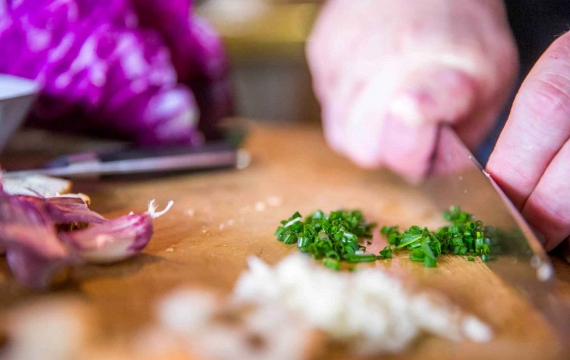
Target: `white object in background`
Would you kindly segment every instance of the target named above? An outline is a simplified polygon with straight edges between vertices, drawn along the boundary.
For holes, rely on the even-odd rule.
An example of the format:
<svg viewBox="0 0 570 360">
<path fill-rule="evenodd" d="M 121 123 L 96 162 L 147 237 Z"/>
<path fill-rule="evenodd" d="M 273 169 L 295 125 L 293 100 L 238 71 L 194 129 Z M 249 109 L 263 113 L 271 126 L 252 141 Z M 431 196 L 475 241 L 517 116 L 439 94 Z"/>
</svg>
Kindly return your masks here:
<svg viewBox="0 0 570 360">
<path fill-rule="evenodd" d="M 12 76 L 0 74 L 0 152 L 3 150 L 9 138 L 19 127 L 22 123 L 39 90 L 38 84 L 30 80 Z"/>
<path fill-rule="evenodd" d="M 264 15 L 269 10 L 270 6 L 267 0 L 208 0 L 201 5 L 197 13 L 207 18 L 215 24 L 217 23 L 238 25 L 246 23 Z"/>
</svg>

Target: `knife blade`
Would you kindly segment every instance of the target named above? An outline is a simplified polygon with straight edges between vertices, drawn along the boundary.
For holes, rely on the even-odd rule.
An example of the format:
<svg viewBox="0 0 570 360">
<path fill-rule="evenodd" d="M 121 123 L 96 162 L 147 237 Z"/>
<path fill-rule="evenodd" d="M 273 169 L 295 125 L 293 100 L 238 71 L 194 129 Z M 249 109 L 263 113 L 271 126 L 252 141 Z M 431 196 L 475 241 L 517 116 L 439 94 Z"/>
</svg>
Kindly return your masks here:
<svg viewBox="0 0 570 360">
<path fill-rule="evenodd" d="M 430 171 L 420 188 L 426 192 L 440 210 L 447 210 L 452 206 L 460 206 L 462 210 L 474 214 L 475 218 L 482 221 L 486 226 L 485 236 L 489 239 L 491 246 L 491 259 L 487 264 L 491 270 L 503 280 L 524 295 L 543 315 L 558 335 L 560 344 L 566 355 L 570 350 L 570 304 L 562 299 L 558 294 L 553 267 L 540 242 L 522 216 L 495 182 L 478 162 L 451 127 L 443 124 L 439 130 L 438 138 L 431 161 Z"/>
</svg>

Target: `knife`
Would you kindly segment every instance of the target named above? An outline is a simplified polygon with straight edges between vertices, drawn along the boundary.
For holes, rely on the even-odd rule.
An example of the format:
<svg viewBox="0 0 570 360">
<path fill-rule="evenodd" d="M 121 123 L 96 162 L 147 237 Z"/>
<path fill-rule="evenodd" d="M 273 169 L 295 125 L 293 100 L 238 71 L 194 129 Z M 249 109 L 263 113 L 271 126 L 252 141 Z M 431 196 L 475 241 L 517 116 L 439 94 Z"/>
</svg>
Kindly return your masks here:
<svg viewBox="0 0 570 360">
<path fill-rule="evenodd" d="M 232 143 L 222 141 L 197 147 L 162 147 L 146 149 L 126 149 L 110 152 L 86 152 L 68 155 L 57 158 L 45 164 L 39 168 L 29 170 L 6 172 L 5 176 L 16 177 L 34 175 L 38 174 L 52 176 L 65 177 L 73 179 L 88 178 L 92 179 L 104 176 L 114 176 L 138 174 L 155 174 L 179 171 L 204 170 L 226 168 L 236 168 L 241 169 L 247 167 L 250 161 L 249 155 L 244 149 L 239 149 Z"/>
<path fill-rule="evenodd" d="M 491 259 L 487 264 L 491 270 L 503 280 L 524 295 L 543 315 L 557 333 L 561 347 L 565 354 L 570 354 L 570 304 L 560 297 L 556 288 L 555 276 L 552 264 L 539 241 L 522 216 L 487 172 L 482 167 L 456 134 L 452 128 L 443 124 L 439 129 L 438 137 L 433 154 L 429 173 L 421 188 L 429 195 L 440 210 L 447 210 L 452 206 L 460 206 L 462 210 L 473 214 L 487 226 L 485 233 L 491 244 Z"/>
</svg>

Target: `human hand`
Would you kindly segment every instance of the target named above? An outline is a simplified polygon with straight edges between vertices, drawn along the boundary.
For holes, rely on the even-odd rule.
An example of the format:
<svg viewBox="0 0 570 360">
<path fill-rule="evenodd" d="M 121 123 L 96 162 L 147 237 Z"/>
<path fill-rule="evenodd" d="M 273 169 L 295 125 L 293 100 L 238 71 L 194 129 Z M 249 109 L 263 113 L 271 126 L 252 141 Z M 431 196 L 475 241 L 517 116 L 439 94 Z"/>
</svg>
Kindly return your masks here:
<svg viewBox="0 0 570 360">
<path fill-rule="evenodd" d="M 516 98 L 510 115 L 487 165 L 487 170 L 538 234 L 548 251 L 552 250 L 570 235 L 570 62 L 570 32 L 556 40 L 541 57 L 525 80 Z"/>
<path fill-rule="evenodd" d="M 309 40 L 307 52 L 316 94 L 322 105 L 325 136 L 332 148 L 364 167 L 386 166 L 413 181 L 425 175 L 436 139 L 437 124 L 443 122 L 453 124 L 460 137 L 472 148 L 478 144 L 491 127 L 494 119 L 503 106 L 518 70 L 518 58 L 516 48 L 507 21 L 503 4 L 496 0 L 425 0 L 421 1 L 403 0 L 330 0 L 324 8 Z"/>
</svg>

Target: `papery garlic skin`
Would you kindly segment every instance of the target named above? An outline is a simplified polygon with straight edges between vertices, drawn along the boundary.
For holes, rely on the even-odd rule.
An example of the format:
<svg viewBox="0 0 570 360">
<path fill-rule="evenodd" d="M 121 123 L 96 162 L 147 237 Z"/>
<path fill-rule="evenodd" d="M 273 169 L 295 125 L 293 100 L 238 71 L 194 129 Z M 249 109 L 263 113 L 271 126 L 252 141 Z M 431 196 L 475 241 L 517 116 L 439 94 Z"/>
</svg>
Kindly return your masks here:
<svg viewBox="0 0 570 360">
<path fill-rule="evenodd" d="M 153 199 L 149 204 L 148 210 L 141 214 L 130 214 L 109 221 L 99 214 L 89 209 L 84 199 L 80 197 L 55 197 L 47 198 L 24 195 L 11 195 L 2 191 L 0 181 L 0 255 L 6 254 L 8 265 L 18 281 L 29 287 L 42 290 L 50 288 L 64 282 L 69 276 L 71 267 L 83 262 L 107 264 L 125 260 L 139 253 L 149 242 L 153 233 L 153 220 L 167 212 L 173 204 L 172 200 L 163 211 L 158 212 Z M 76 225 L 89 226 L 80 230 L 71 230 Z"/>
<path fill-rule="evenodd" d="M 31 288 L 38 290 L 45 290 L 57 287 L 63 284 L 69 279 L 73 262 L 71 258 L 53 259 L 47 258 L 24 247 L 11 248 L 6 255 L 7 262 L 12 272 L 19 282 Z"/>
<path fill-rule="evenodd" d="M 36 201 L 25 201 L 16 196 L 11 196 L 0 192 L 0 242 L 5 246 L 7 263 L 15 277 L 22 283 L 28 287 L 40 290 L 48 289 L 68 279 L 70 266 L 77 262 L 77 258 L 71 253 L 69 248 L 59 240 L 53 223 L 50 219 L 41 203 Z"/>
<path fill-rule="evenodd" d="M 140 252 L 148 243 L 153 233 L 153 226 L 152 219 L 148 213 L 127 215 L 106 222 L 101 224 L 95 224 L 88 228 L 69 232 L 63 232 L 58 235 L 64 242 L 72 246 L 79 254 L 82 259 L 90 263 L 107 264 L 125 260 Z"/>
<path fill-rule="evenodd" d="M 62 232 L 58 235 L 65 243 L 70 245 L 79 252 L 82 259 L 90 263 L 103 264 L 107 264 L 125 260 L 137 254 L 147 245 L 151 238 L 153 233 L 153 219 L 160 217 L 168 211 L 172 206 L 174 202 L 170 201 L 165 209 L 160 212 L 156 212 L 156 206 L 153 199 L 149 204 L 148 212 L 140 214 L 130 214 L 101 223 L 95 224 L 88 228 L 69 232 Z"/>
</svg>

